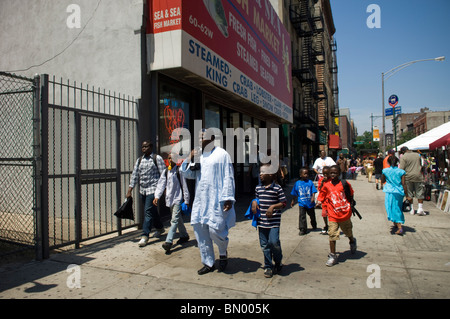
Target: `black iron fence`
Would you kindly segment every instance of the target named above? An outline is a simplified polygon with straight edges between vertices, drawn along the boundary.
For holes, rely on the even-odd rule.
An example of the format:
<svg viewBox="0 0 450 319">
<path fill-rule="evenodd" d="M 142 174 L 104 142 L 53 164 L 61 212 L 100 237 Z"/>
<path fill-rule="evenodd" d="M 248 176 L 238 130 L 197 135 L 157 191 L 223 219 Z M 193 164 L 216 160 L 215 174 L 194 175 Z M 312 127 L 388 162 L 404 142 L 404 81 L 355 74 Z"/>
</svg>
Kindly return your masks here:
<svg viewBox="0 0 450 319">
<path fill-rule="evenodd" d="M 9 88 L 17 78 L 11 75 L 1 75 L 8 79 L 0 83 L 0 93 L 1 112 L 0 117 L 1 132 L 0 139 L 10 142 L 1 151 L 12 149 L 8 154 L 1 153 L 0 170 L 0 184 L 2 191 L 0 214 L 7 214 L 8 218 L 0 218 L 0 239 L 16 244 L 22 244 L 35 247 L 37 259 L 48 258 L 51 249 L 69 245 L 79 247 L 81 242 L 115 232 L 120 235 L 124 229 L 136 226 L 139 221 L 137 214 L 134 221 L 117 219 L 114 214 L 124 199 L 134 162 L 139 151 L 138 144 L 138 124 L 137 103 L 133 98 L 60 80 L 44 75 L 31 80 L 23 79 L 29 86 L 17 85 L 26 93 L 19 93 L 19 89 Z M 17 154 L 13 151 L 18 148 L 17 141 L 27 151 L 23 154 Z M 24 230 L 19 231 L 15 225 L 27 226 L 27 236 Z M 10 119 L 10 113 L 19 113 L 18 119 Z M 139 211 L 139 201 L 135 201 L 135 212 Z M 19 98 L 20 94 L 27 94 L 28 98 Z M 27 178 L 20 177 L 18 171 Z M 17 239 L 20 232 L 21 238 Z"/>
</svg>

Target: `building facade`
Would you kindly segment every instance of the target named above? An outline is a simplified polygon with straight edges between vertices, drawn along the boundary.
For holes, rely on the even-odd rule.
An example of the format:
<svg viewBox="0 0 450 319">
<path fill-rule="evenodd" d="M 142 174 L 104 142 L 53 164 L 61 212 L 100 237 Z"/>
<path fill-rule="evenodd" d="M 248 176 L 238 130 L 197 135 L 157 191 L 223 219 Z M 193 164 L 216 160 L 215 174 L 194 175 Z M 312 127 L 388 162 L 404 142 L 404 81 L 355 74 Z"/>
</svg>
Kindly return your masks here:
<svg viewBox="0 0 450 319">
<path fill-rule="evenodd" d="M 407 113 L 401 114 L 397 116 L 397 132 L 398 136 L 403 133 L 411 131 L 415 133 L 413 135 L 418 136 L 428 131 L 445 123 L 450 121 L 450 111 L 431 111 L 427 108 L 422 108 L 421 112 L 411 113 Z"/>
<path fill-rule="evenodd" d="M 333 37 L 335 30 L 330 4 L 328 0 L 323 1 L 313 0 L 291 0 L 283 2 L 278 6 L 284 18 L 285 24 L 291 35 L 292 47 L 293 101 L 294 122 L 290 134 L 290 153 L 296 161 L 291 163 L 294 172 L 298 172 L 299 167 L 312 165 L 321 150 L 330 151 L 341 147 L 340 138 L 336 139 L 330 135 L 339 135 L 338 121 L 339 115 L 337 75 L 337 45 Z"/>
<path fill-rule="evenodd" d="M 330 151 L 329 136 L 339 134 L 338 122 L 339 112 L 338 100 L 336 43 L 333 37 L 335 29 L 329 0 L 249 0 L 205 1 L 201 0 L 133 1 L 120 0 L 109 2 L 86 0 L 77 1 L 61 0 L 50 4 L 45 0 L 37 0 L 24 5 L 16 1 L 0 1 L 0 25 L 3 31 L 0 36 L 0 70 L 26 76 L 47 73 L 63 79 L 72 79 L 87 86 L 93 85 L 133 96 L 139 100 L 139 140 L 153 140 L 159 153 L 167 154 L 178 140 L 172 140 L 172 134 L 178 127 L 193 131 L 196 120 L 201 120 L 201 127 L 213 127 L 221 130 L 223 146 L 236 137 L 227 135 L 227 128 L 248 130 L 266 128 L 268 133 L 266 147 L 273 150 L 286 160 L 293 177 L 297 177 L 298 168 L 312 163 L 322 150 Z M 238 192 L 250 192 L 249 173 L 251 148 L 259 144 L 260 136 L 242 136 L 244 143 L 235 143 L 233 151 Z M 193 147 L 194 142 L 191 138 L 185 149 Z"/>
</svg>

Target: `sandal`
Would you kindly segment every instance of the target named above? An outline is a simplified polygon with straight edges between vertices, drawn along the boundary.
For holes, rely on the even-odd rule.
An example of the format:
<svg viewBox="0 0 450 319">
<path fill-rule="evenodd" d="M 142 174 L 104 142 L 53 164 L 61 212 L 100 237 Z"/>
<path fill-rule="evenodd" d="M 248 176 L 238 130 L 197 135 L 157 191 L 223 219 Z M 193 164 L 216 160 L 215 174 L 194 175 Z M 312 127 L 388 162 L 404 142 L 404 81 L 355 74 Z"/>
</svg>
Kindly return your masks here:
<svg viewBox="0 0 450 319">
<path fill-rule="evenodd" d="M 404 233 L 403 228 L 398 229 L 395 233 L 395 234 L 399 235 L 403 235 Z"/>
</svg>

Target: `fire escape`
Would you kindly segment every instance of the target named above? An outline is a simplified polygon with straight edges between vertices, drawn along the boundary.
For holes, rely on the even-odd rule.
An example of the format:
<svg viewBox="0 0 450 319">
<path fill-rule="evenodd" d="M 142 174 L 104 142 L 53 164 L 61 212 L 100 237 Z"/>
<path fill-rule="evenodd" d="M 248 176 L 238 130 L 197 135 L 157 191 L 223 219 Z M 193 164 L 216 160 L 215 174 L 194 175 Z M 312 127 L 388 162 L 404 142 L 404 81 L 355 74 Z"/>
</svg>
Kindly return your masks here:
<svg viewBox="0 0 450 319">
<path fill-rule="evenodd" d="M 333 77 L 333 82 L 332 93 L 334 97 L 334 104 L 331 116 L 338 119 L 340 115 L 338 99 L 339 92 L 338 83 L 338 75 L 337 56 L 336 51 L 337 53 L 337 47 L 336 40 L 333 40 L 333 42 L 331 46 L 332 52 L 332 65 L 330 69 L 330 71 Z M 335 132 L 339 132 L 339 125 L 335 125 L 334 130 Z"/>
<path fill-rule="evenodd" d="M 302 107 L 297 107 L 294 111 L 294 117 L 302 123 L 319 125 L 318 102 L 327 99 L 326 88 L 324 82 L 324 72 L 316 72 L 324 67 L 325 62 L 325 56 L 323 46 L 321 39 L 324 28 L 323 17 L 319 9 L 314 6 L 317 0 L 292 0 L 290 7 L 290 20 L 297 34 L 301 41 L 301 51 L 299 55 L 293 57 L 293 76 L 297 77 L 302 85 L 303 91 L 303 103 Z"/>
</svg>

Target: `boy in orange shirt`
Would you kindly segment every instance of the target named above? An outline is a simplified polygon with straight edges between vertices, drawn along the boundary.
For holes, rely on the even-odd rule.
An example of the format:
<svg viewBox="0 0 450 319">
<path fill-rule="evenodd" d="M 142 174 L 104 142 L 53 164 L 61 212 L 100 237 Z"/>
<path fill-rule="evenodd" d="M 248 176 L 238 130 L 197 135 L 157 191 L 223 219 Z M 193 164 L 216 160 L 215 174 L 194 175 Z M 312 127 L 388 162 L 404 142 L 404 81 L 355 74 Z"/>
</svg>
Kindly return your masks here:
<svg viewBox="0 0 450 319">
<path fill-rule="evenodd" d="M 349 239 L 351 253 L 354 254 L 357 247 L 356 240 L 353 236 L 351 217 L 352 215 L 352 209 L 349 201 L 346 197 L 344 187 L 339 178 L 341 172 L 339 166 L 335 165 L 330 168 L 330 175 L 331 181 L 324 184 L 319 193 L 316 206 L 326 203 L 328 212 L 328 217 L 329 227 L 328 232 L 330 244 L 330 252 L 326 265 L 330 267 L 338 263 L 338 259 L 336 252 L 336 240 L 339 240 L 340 228 Z M 347 182 L 351 195 L 353 195 L 353 190 L 350 184 Z"/>
</svg>

